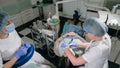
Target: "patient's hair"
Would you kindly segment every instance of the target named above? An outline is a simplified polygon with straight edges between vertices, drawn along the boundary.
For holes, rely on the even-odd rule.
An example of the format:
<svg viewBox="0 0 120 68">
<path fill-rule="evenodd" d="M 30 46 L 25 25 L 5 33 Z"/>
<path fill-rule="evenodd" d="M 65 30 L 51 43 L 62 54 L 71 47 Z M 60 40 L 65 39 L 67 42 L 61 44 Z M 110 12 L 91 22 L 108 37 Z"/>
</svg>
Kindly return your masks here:
<svg viewBox="0 0 120 68">
<path fill-rule="evenodd" d="M 82 24 L 82 21 L 78 20 L 76 21 L 74 21 L 74 25 Z"/>
<path fill-rule="evenodd" d="M 70 24 L 74 24 L 74 20 L 73 19 L 69 19 L 68 21 Z"/>
<path fill-rule="evenodd" d="M 69 19 L 68 21 L 69 23 L 74 25 L 78 25 L 82 26 L 82 21 L 78 20 L 75 21 L 74 19 Z"/>
</svg>

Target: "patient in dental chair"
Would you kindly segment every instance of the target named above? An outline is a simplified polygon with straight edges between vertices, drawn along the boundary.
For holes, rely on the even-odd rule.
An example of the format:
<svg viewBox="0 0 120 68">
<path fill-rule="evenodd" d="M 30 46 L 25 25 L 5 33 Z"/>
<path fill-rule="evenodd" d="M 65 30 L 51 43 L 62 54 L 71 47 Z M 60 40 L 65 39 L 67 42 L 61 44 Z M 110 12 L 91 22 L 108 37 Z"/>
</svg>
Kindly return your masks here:
<svg viewBox="0 0 120 68">
<path fill-rule="evenodd" d="M 65 23 L 63 30 L 62 35 L 70 32 L 74 32 L 81 36 L 82 38 L 83 36 L 83 35 L 82 22 L 79 20 L 78 19 L 75 23 L 73 19 L 69 20 L 71 21 Z"/>
<path fill-rule="evenodd" d="M 12 68 L 12 67 L 16 62 L 21 57 L 27 54 L 27 49 L 29 48 L 29 43 L 27 43 L 23 42 L 21 38 L 19 36 L 15 29 L 15 25 L 14 24 L 10 18 L 10 17 L 7 13 L 3 12 L 0 12 L 0 68 Z M 21 66 L 19 67 L 22 68 L 32 68 L 27 66 L 32 66 L 30 65 L 38 66 L 35 68 L 43 68 L 42 66 L 45 65 L 47 66 L 45 67 L 44 68 L 54 68 L 49 66 L 53 66 L 52 64 L 43 57 L 38 52 L 34 51 L 34 53 L 32 57 L 28 62 Z M 1 62 L 3 61 L 6 61 L 6 63 Z M 26 46 L 27 44 L 28 46 Z M 32 67 L 34 68 L 36 67 Z"/>
</svg>

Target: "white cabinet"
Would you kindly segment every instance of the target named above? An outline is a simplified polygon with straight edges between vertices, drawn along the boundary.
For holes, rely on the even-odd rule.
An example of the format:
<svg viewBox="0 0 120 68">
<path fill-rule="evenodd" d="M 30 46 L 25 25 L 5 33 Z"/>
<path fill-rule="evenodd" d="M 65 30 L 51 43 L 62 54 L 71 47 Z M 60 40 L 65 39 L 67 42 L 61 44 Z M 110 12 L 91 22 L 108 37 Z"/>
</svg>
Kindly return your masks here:
<svg viewBox="0 0 120 68">
<path fill-rule="evenodd" d="M 16 14 L 11 16 L 10 17 L 15 25 L 17 27 L 23 24 L 23 21 L 22 21 L 20 13 Z"/>
<path fill-rule="evenodd" d="M 33 11 L 33 9 L 31 8 L 26 10 L 25 10 L 20 13 L 21 14 L 21 18 L 24 24 L 25 23 L 26 23 L 31 20 L 35 18 L 32 17 L 34 16 Z"/>
<path fill-rule="evenodd" d="M 37 10 L 35 8 L 35 10 L 31 8 L 30 8 L 28 9 L 27 9 L 17 14 L 11 15 L 10 17 L 13 21 L 14 22 L 16 27 L 17 27 L 32 20 L 36 18 L 37 16 L 38 18 L 38 14 L 39 15 Z"/>
<path fill-rule="evenodd" d="M 39 14 L 38 8 L 33 8 L 33 14 L 34 16 L 32 17 L 36 18 L 40 15 Z"/>
<path fill-rule="evenodd" d="M 88 3 L 94 5 L 99 6 L 103 6 L 104 4 L 104 0 L 87 0 Z"/>
</svg>

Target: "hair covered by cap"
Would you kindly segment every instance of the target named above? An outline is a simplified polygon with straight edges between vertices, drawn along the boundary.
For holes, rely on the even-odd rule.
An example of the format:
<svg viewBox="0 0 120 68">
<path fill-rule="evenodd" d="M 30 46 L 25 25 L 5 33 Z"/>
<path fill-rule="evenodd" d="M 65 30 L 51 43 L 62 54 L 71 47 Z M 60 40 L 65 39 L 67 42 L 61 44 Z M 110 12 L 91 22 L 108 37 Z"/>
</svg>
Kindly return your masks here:
<svg viewBox="0 0 120 68">
<path fill-rule="evenodd" d="M 103 36 L 108 32 L 108 28 L 105 23 L 100 21 L 98 18 L 92 17 L 86 20 L 85 21 L 83 24 L 83 29 L 85 32 L 90 33 L 94 35 L 99 37 Z"/>
<path fill-rule="evenodd" d="M 7 13 L 3 12 L 0 11 L 0 32 L 1 30 L 4 26 L 5 26 L 9 19 L 9 15 Z"/>
</svg>

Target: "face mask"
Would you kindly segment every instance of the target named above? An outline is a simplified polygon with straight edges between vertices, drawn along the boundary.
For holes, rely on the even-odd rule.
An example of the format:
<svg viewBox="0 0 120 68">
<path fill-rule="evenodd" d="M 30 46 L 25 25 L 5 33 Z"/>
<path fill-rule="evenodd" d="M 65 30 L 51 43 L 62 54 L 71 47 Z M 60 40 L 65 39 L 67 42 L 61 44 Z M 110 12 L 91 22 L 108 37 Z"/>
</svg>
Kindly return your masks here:
<svg viewBox="0 0 120 68">
<path fill-rule="evenodd" d="M 10 33 L 15 30 L 15 26 L 12 22 L 10 25 L 6 26 L 6 29 L 7 33 Z"/>
</svg>

